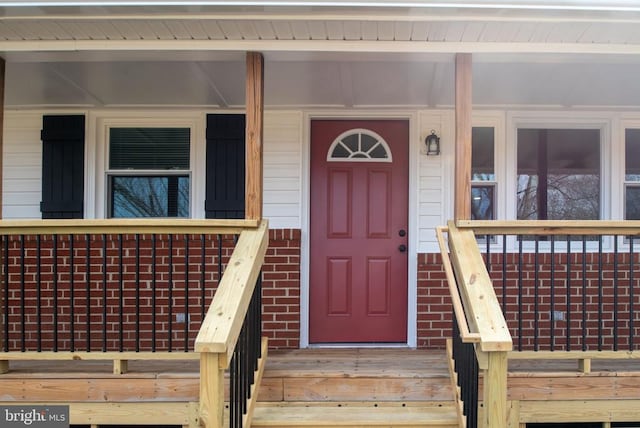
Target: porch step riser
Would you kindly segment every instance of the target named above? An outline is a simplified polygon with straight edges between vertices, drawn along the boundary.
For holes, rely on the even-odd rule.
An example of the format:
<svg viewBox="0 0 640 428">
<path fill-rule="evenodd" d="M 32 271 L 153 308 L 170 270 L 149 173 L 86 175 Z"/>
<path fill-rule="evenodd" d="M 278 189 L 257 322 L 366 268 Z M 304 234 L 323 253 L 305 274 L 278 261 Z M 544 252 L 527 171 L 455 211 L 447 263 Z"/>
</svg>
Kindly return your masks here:
<svg viewBox="0 0 640 428">
<path fill-rule="evenodd" d="M 419 378 L 415 379 L 397 378 L 265 378 L 260 386 L 259 401 L 270 402 L 340 402 L 348 401 L 355 402 L 410 402 L 447 401 L 452 399 L 453 395 L 450 380 L 446 378 Z"/>
<path fill-rule="evenodd" d="M 412 407 L 391 406 L 375 407 L 340 407 L 328 405 L 307 407 L 296 405 L 285 405 L 275 406 L 261 404 L 255 411 L 252 427 L 325 428 L 335 427 L 348 428 L 381 427 L 414 428 L 422 427 L 439 428 L 448 428 L 457 427 L 457 421 L 453 404 L 442 406 Z"/>
</svg>

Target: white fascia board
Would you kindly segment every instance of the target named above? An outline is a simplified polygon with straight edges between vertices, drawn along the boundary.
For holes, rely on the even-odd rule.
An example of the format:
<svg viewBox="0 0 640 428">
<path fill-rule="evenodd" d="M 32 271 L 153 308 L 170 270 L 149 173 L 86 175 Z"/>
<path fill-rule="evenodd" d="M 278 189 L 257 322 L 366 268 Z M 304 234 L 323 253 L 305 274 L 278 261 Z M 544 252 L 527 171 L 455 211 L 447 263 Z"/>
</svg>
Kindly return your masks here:
<svg viewBox="0 0 640 428">
<path fill-rule="evenodd" d="M 56 6 L 65 7 L 110 6 L 215 6 L 248 7 L 317 7 L 392 8 L 451 8 L 510 9 L 567 10 L 636 11 L 640 11 L 640 1 L 636 0 L 469 0 L 465 1 L 453 0 L 441 0 L 437 1 L 421 0 L 374 0 L 364 1 L 342 0 L 109 0 L 105 1 L 89 0 L 15 0 L 11 1 L 0 1 L 0 7 L 51 7 Z"/>
</svg>

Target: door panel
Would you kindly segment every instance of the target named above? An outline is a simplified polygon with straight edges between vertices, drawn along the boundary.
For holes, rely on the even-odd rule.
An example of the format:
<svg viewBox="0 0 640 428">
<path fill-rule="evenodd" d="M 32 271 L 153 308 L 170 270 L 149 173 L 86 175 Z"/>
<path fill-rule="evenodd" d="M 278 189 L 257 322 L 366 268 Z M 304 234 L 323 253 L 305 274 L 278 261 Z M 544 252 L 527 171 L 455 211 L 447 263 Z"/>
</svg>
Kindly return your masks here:
<svg viewBox="0 0 640 428">
<path fill-rule="evenodd" d="M 309 335 L 311 343 L 404 343 L 407 339 L 407 253 L 399 248 L 407 245 L 408 236 L 400 236 L 399 230 L 407 230 L 408 216 L 408 122 L 400 120 L 313 120 L 311 126 L 311 209 L 310 320 Z M 335 160 L 328 156 L 336 141 L 344 141 L 336 151 Z M 376 145 L 377 138 L 387 144 Z"/>
</svg>

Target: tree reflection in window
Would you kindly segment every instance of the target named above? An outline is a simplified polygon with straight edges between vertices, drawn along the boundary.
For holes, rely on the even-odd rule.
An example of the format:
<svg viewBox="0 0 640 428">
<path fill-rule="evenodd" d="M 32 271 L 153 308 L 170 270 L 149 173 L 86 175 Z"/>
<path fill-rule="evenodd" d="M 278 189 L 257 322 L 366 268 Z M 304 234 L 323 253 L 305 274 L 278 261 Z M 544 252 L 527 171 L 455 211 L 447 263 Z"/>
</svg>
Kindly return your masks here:
<svg viewBox="0 0 640 428">
<path fill-rule="evenodd" d="M 558 220 L 564 219 L 577 220 L 600 219 L 600 130 L 594 129 L 518 129 L 518 136 L 517 219 Z"/>
<path fill-rule="evenodd" d="M 112 198 L 110 216 L 116 218 L 147 217 L 189 217 L 189 177 L 178 175 L 166 175 L 164 176 L 111 176 L 111 192 Z"/>
<path fill-rule="evenodd" d="M 630 220 L 640 220 L 640 129 L 625 129 L 625 219 Z"/>
</svg>

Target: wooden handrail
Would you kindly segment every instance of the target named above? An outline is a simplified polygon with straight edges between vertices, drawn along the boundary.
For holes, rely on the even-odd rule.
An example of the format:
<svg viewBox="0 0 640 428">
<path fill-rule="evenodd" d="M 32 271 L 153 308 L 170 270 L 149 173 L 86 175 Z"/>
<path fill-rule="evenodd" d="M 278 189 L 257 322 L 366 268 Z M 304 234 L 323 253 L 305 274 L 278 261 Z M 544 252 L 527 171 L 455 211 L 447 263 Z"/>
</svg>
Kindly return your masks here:
<svg viewBox="0 0 640 428">
<path fill-rule="evenodd" d="M 463 308 L 457 284 L 449 256 L 448 249 L 445 242 L 443 234 L 448 231 L 448 227 L 436 227 L 436 234 L 440 249 L 441 250 L 442 262 L 445 272 L 452 302 L 453 309 L 455 314 L 460 332 L 461 338 L 464 343 L 479 343 L 481 340 L 481 336 L 477 333 L 470 331 Z"/>
<path fill-rule="evenodd" d="M 224 402 L 224 370 L 229 367 L 233 354 L 262 266 L 268 243 L 268 226 L 266 220 L 262 220 L 257 229 L 243 231 L 240 236 L 212 302 L 204 319 L 195 342 L 195 351 L 200 353 L 200 392 L 199 413 L 202 426 L 209 428 L 221 428 L 223 424 Z"/>
<path fill-rule="evenodd" d="M 268 243 L 268 230 L 267 221 L 263 220 L 258 228 L 253 230 L 246 230 L 242 232 L 227 266 L 213 300 L 208 310 L 195 342 L 195 351 L 203 353 L 217 353 L 222 354 L 221 366 L 228 367 L 251 297 L 262 266 Z"/>
<path fill-rule="evenodd" d="M 452 220 L 448 225 L 448 237 L 451 261 L 455 272 L 454 283 L 457 284 L 456 290 L 452 290 L 452 301 L 458 293 L 465 312 L 463 316 L 471 326 L 470 329 L 478 334 L 481 340 L 474 346 L 480 368 L 483 370 L 483 403 L 484 409 L 482 426 L 496 428 L 507 428 L 507 353 L 513 349 L 511 337 L 490 278 L 480 253 L 473 229 L 459 229 Z M 443 253 L 443 264 L 447 257 Z"/>
<path fill-rule="evenodd" d="M 609 221 L 605 220 L 518 220 L 508 221 L 486 220 L 458 220 L 455 225 L 460 229 L 471 229 L 478 235 L 498 235 L 502 234 L 513 235 L 601 235 L 612 234 L 619 235 L 640 236 L 640 220 Z"/>
<path fill-rule="evenodd" d="M 112 219 L 90 220 L 0 220 L 0 235 L 61 234 L 143 234 L 147 233 L 166 234 L 240 234 L 243 230 L 256 229 L 261 225 L 257 220 L 205 220 L 183 219 L 144 219 Z"/>
<path fill-rule="evenodd" d="M 453 222 L 449 222 L 448 235 L 452 262 L 455 270 L 463 306 L 467 313 L 467 321 L 472 325 L 472 330 L 480 335 L 479 347 L 483 352 L 500 351 L 512 351 L 512 340 L 505 320 L 483 260 L 477 246 L 476 238 L 472 230 L 462 230 L 457 228 Z"/>
</svg>

